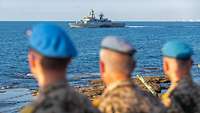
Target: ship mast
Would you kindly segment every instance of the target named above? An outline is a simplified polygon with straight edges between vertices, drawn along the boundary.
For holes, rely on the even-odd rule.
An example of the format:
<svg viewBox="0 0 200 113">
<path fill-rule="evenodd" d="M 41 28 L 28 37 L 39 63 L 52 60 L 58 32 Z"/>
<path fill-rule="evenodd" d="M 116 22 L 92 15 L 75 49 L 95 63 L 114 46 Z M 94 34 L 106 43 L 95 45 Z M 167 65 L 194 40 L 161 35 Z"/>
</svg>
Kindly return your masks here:
<svg viewBox="0 0 200 113">
<path fill-rule="evenodd" d="M 94 10 L 92 9 L 90 13 L 91 17 L 94 18 L 95 18 Z"/>
</svg>

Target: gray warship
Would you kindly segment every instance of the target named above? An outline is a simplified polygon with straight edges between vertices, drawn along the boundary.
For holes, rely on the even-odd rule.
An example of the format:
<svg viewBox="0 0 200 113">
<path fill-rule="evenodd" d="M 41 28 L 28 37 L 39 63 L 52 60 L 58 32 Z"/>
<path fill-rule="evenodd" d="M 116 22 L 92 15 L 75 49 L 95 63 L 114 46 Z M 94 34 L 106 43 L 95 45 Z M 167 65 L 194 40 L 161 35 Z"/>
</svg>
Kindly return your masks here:
<svg viewBox="0 0 200 113">
<path fill-rule="evenodd" d="M 99 19 L 95 17 L 95 15 L 94 10 L 90 10 L 92 11 L 89 14 L 89 16 L 84 17 L 82 20 L 70 23 L 69 24 L 70 27 L 73 28 L 100 28 L 104 27 L 102 28 L 107 27 L 125 27 L 125 23 L 123 22 L 114 22 L 108 19 L 109 18 L 104 18 L 104 14 L 102 12 L 99 16 Z"/>
</svg>

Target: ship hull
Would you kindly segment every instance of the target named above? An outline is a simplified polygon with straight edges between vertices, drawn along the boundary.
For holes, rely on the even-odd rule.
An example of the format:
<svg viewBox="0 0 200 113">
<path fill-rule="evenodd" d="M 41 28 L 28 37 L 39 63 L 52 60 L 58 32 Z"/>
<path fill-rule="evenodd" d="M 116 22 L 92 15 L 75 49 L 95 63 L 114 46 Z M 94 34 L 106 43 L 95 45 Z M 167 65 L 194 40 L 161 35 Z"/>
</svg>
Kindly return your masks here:
<svg viewBox="0 0 200 113">
<path fill-rule="evenodd" d="M 120 22 L 122 23 L 118 22 L 112 22 L 106 23 L 100 22 L 102 23 L 69 23 L 69 26 L 72 28 L 102 28 L 117 27 L 125 27 L 125 23 Z"/>
</svg>

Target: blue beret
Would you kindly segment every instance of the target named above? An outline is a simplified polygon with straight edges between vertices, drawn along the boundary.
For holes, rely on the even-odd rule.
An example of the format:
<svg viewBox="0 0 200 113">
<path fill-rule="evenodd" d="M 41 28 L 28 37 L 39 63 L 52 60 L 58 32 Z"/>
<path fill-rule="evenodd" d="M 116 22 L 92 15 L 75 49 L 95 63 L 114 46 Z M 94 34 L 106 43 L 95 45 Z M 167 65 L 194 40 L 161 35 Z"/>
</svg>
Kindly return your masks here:
<svg viewBox="0 0 200 113">
<path fill-rule="evenodd" d="M 191 47 L 190 49 L 190 46 L 183 42 L 182 41 L 174 40 L 175 41 L 170 41 L 165 44 L 162 49 L 162 52 L 164 56 L 171 57 L 176 59 L 185 60 L 189 59 L 193 54 L 193 51 Z"/>
<path fill-rule="evenodd" d="M 29 41 L 30 45 L 30 47 L 46 57 L 61 58 L 75 57 L 77 54 L 77 52 L 70 38 L 66 32 L 60 27 L 56 25 L 52 24 L 47 24 L 48 23 L 44 24 L 39 24 L 33 27 L 32 32 L 32 36 L 31 36 Z"/>
<path fill-rule="evenodd" d="M 101 47 L 101 48 L 108 49 L 118 52 L 127 54 L 132 55 L 136 52 L 136 51 L 132 45 L 124 40 L 119 38 L 120 37 L 112 36 L 108 36 L 106 37 L 102 40 Z"/>
</svg>

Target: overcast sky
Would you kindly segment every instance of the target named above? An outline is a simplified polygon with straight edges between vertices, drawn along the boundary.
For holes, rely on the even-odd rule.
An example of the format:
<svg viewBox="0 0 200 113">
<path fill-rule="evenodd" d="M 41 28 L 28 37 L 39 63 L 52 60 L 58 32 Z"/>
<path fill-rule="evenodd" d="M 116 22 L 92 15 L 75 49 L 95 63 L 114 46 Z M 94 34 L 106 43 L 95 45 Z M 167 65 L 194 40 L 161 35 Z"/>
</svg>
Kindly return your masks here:
<svg viewBox="0 0 200 113">
<path fill-rule="evenodd" d="M 80 19 L 84 16 L 88 15 L 89 9 L 94 9 L 98 13 L 103 12 L 105 16 L 114 20 L 200 20 L 200 0 L 0 0 L 0 20 L 75 20 Z"/>
</svg>

